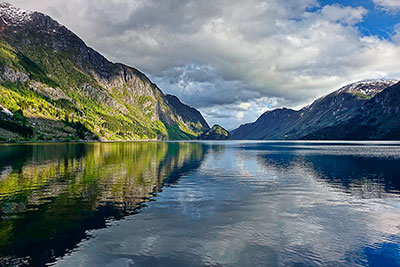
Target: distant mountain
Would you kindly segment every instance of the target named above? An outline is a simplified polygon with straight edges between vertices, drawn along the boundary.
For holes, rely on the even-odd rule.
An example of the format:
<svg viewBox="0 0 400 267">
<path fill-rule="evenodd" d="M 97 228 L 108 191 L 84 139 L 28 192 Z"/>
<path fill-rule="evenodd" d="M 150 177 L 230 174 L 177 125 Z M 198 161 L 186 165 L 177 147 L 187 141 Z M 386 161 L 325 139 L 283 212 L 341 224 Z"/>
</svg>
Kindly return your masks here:
<svg viewBox="0 0 400 267">
<path fill-rule="evenodd" d="M 112 63 L 87 45 L 78 37 L 68 29 L 44 14 L 22 10 L 2 2 L 0 9 L 0 112 L 0 140 L 65 140 L 88 139 L 115 140 L 132 140 L 195 139 L 210 128 L 200 113 L 196 110 L 180 102 L 177 97 L 166 95 L 142 73 L 136 69 L 119 63 Z"/>
<path fill-rule="evenodd" d="M 229 132 L 221 126 L 216 124 L 216 125 L 213 126 L 209 131 L 205 132 L 201 135 L 199 137 L 200 140 L 228 140 L 232 139 L 232 138 Z"/>
<path fill-rule="evenodd" d="M 286 129 L 290 128 L 293 123 L 294 122 L 298 121 L 301 115 L 298 111 L 293 110 L 291 109 L 283 108 L 266 112 L 258 118 L 256 122 L 242 125 L 239 128 L 232 131 L 231 132 L 233 139 L 265 140 L 268 139 L 285 139 L 286 133 Z"/>
<path fill-rule="evenodd" d="M 256 122 L 242 125 L 231 132 L 234 139 L 266 140 L 283 139 L 354 139 L 358 140 L 365 139 L 400 139 L 400 134 L 396 134 L 396 129 L 400 129 L 400 121 L 397 117 L 400 106 L 399 97 L 398 85 L 396 80 L 369 80 L 351 84 L 315 101 L 310 105 L 298 111 L 284 108 L 268 111 L 261 116 Z"/>
</svg>

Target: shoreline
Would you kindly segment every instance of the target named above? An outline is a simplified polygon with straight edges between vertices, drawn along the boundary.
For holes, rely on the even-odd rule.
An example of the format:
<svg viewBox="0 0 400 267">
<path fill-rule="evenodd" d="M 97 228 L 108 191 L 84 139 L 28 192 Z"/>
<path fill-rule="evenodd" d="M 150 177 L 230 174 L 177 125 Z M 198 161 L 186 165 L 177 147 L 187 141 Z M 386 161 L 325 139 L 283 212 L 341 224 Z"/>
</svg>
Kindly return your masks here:
<svg viewBox="0 0 400 267">
<path fill-rule="evenodd" d="M 400 140 L 231 140 L 196 140 L 198 139 L 190 140 L 155 140 L 150 139 L 146 140 L 90 140 L 68 141 L 53 140 L 45 141 L 27 141 L 5 142 L 0 142 L 0 146 L 4 145 L 8 145 L 39 144 L 78 144 L 101 143 L 140 143 L 144 142 L 155 143 L 163 143 L 186 142 L 224 142 L 237 142 L 260 143 L 277 143 L 281 142 L 288 143 L 310 143 L 333 144 L 341 144 L 339 143 L 347 144 L 351 143 L 355 144 L 364 143 L 371 143 L 394 144 L 400 144 Z"/>
</svg>

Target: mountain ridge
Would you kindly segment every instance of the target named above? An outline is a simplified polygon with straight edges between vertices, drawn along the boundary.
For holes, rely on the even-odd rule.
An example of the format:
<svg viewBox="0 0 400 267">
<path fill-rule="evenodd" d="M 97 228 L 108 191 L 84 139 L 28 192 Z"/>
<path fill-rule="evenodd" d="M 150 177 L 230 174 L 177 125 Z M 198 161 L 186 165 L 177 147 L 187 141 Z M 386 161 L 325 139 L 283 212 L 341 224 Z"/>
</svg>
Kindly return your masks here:
<svg viewBox="0 0 400 267">
<path fill-rule="evenodd" d="M 352 125 L 349 121 L 360 120 L 358 117 L 362 112 L 362 108 L 366 108 L 367 103 L 371 103 L 389 88 L 395 86 L 399 80 L 391 80 L 379 79 L 377 80 L 364 80 L 347 85 L 327 95 L 317 99 L 311 104 L 299 110 L 285 109 L 277 109 L 265 112 L 255 122 L 242 125 L 231 132 L 234 139 L 248 139 L 253 140 L 260 139 L 264 140 L 271 139 L 276 140 L 287 139 L 291 140 L 298 139 L 341 139 L 332 133 L 334 127 L 342 132 L 346 132 L 346 127 L 350 129 Z M 342 134 L 340 138 L 354 139 L 358 139 L 354 133 L 347 135 Z M 373 139 L 380 139 L 379 135 L 369 137 Z M 368 104 L 370 110 L 374 109 L 373 104 Z"/>
<path fill-rule="evenodd" d="M 166 95 L 143 73 L 136 69 L 123 64 L 111 62 L 95 50 L 89 47 L 74 33 L 47 15 L 37 12 L 25 11 L 3 2 L 0 6 L 0 87 L 1 105 L 13 113 L 19 111 L 24 119 L 18 122 L 3 112 L 1 118 L 15 124 L 15 128 L 22 125 L 32 128 L 34 133 L 30 138 L 49 140 L 61 140 L 66 138 L 81 139 L 120 140 L 134 140 L 195 139 L 210 128 L 200 112 Z M 0 131 L 2 139 L 19 138 L 19 134 L 13 136 L 12 131 L 4 130 L 9 132 Z M 85 131 L 79 137 L 78 131 Z"/>
</svg>

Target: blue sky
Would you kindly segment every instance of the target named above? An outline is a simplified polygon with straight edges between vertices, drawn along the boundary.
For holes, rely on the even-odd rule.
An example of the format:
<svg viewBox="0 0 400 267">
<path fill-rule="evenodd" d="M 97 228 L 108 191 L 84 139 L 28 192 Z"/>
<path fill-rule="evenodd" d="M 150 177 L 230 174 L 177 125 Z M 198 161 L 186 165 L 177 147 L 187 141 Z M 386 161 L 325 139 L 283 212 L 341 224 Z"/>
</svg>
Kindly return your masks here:
<svg viewBox="0 0 400 267">
<path fill-rule="evenodd" d="M 243 123 L 254 121 L 265 111 L 280 107 L 286 107 L 298 109 L 320 97 L 350 83 L 365 79 L 400 78 L 400 0 L 245 0 L 91 0 L 8 0 L 13 4 L 22 8 L 46 13 L 73 31 L 89 45 L 114 62 L 121 62 L 139 69 L 151 78 L 164 92 L 176 95 L 184 102 L 200 110 L 210 125 L 217 123 L 229 129 L 233 129 Z"/>
<path fill-rule="evenodd" d="M 357 24 L 357 26 L 362 34 L 367 35 L 376 35 L 386 39 L 391 39 L 391 36 L 394 32 L 394 28 L 396 24 L 400 23 L 400 13 L 393 10 L 386 10 L 383 8 L 378 6 L 371 0 L 321 0 L 320 2 L 321 6 L 336 4 L 345 6 L 349 6 L 356 7 L 361 6 L 365 8 L 368 12 L 361 23 Z"/>
</svg>

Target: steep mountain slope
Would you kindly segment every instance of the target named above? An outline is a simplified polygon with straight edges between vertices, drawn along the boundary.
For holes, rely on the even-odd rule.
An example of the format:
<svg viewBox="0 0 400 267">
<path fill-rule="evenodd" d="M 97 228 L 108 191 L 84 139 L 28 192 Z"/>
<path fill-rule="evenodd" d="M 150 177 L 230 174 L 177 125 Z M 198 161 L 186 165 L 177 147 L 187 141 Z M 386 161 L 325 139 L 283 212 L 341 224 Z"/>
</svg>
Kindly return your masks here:
<svg viewBox="0 0 400 267">
<path fill-rule="evenodd" d="M 208 131 L 199 136 L 199 139 L 204 140 L 228 140 L 232 139 L 232 138 L 229 132 L 221 126 L 217 124 L 216 124 Z"/>
<path fill-rule="evenodd" d="M 387 90 L 386 88 L 397 83 L 395 80 L 370 80 L 353 83 L 317 100 L 310 105 L 298 111 L 287 109 L 279 109 L 266 112 L 254 123 L 243 125 L 231 132 L 234 139 L 300 139 L 304 138 L 309 139 L 336 139 L 327 135 L 331 126 L 346 124 L 361 112 L 362 108 L 367 109 L 367 105 L 372 106 L 376 105 L 367 103 L 374 103 L 379 96 Z M 374 110 L 370 106 L 369 109 Z M 389 95 L 388 98 L 393 98 Z"/>
<path fill-rule="evenodd" d="M 0 98 L 1 110 L 5 111 L 0 114 L 0 138 L 33 139 L 90 139 L 99 138 L 103 140 L 174 139 L 193 139 L 201 133 L 210 129 L 207 123 L 198 111 L 183 104 L 175 97 L 164 95 L 161 90 L 142 73 L 135 69 L 122 64 L 110 62 L 100 54 L 89 47 L 76 35 L 46 15 L 36 12 L 25 11 L 4 3 L 0 5 Z M 25 132 L 21 127 L 31 128 L 32 133 L 20 134 Z"/>
<path fill-rule="evenodd" d="M 182 103 L 176 96 L 167 94 L 165 98 L 170 106 L 174 114 L 179 114 L 181 121 L 192 129 L 196 135 L 202 134 L 210 129 L 207 123 L 199 111 L 193 108 Z"/>
<path fill-rule="evenodd" d="M 263 115 L 262 115 L 253 123 L 246 124 L 242 125 L 237 129 L 233 130 L 231 133 L 234 139 L 264 140 L 271 139 L 280 139 L 285 138 L 285 131 L 291 127 L 293 123 L 299 120 L 301 115 L 299 111 L 292 110 L 292 109 L 283 108 L 265 112 Z"/>
<path fill-rule="evenodd" d="M 333 125 L 310 133 L 302 138 L 305 139 L 333 139 L 370 140 L 400 140 L 400 82 L 387 88 L 368 101 L 354 112 L 353 113 L 351 118 L 345 121 L 340 121 Z"/>
</svg>

